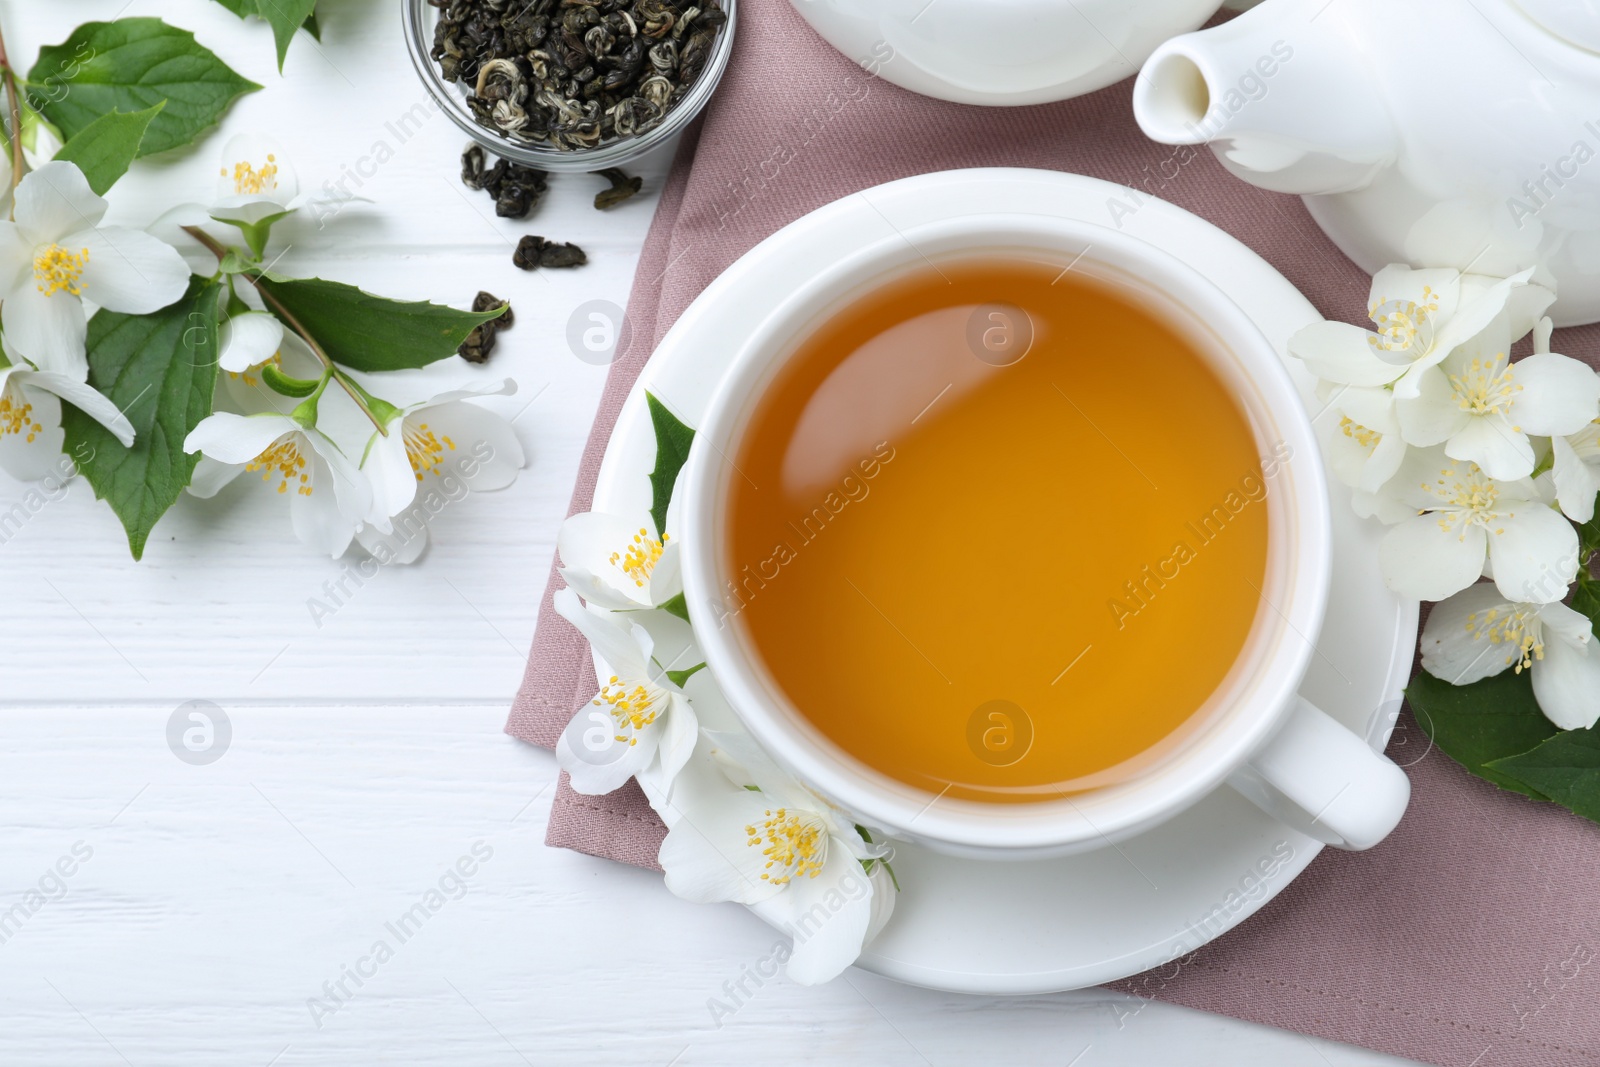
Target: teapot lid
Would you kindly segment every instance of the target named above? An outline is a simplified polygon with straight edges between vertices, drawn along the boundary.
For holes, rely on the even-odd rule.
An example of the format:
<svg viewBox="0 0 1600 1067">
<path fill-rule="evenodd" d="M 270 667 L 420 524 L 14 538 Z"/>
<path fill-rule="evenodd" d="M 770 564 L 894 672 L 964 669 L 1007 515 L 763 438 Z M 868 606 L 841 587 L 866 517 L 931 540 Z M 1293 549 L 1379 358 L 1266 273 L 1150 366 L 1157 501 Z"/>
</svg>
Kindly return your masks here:
<svg viewBox="0 0 1600 1067">
<path fill-rule="evenodd" d="M 1600 53 L 1600 16 L 1591 0 L 1515 0 L 1517 6 L 1533 21 L 1550 33 L 1574 45 Z"/>
</svg>

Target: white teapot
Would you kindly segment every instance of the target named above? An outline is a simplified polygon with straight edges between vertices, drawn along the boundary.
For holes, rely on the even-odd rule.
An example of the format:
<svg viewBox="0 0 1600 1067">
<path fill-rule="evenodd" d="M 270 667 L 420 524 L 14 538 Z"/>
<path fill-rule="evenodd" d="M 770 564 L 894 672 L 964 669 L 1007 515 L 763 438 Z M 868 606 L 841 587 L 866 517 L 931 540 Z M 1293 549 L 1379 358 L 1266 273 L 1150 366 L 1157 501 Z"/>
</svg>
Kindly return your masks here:
<svg viewBox="0 0 1600 1067">
<path fill-rule="evenodd" d="M 873 73 L 914 92 L 959 103 L 983 105 L 1026 105 L 1060 100 L 1086 93 L 1131 76 L 1155 47 L 1170 36 L 1196 28 L 1217 9 L 1221 0 L 791 0 L 792 6 L 835 48 Z"/>
<path fill-rule="evenodd" d="M 1171 39 L 1153 52 L 1134 85 L 1134 113 L 1147 136 L 1170 145 L 1209 144 L 1229 172 L 1266 189 L 1302 195 L 1314 219 L 1352 260 L 1371 273 L 1394 261 L 1505 276 L 1531 266 L 1558 289 L 1552 315 L 1559 326 L 1600 320 L 1600 12 L 1587 0 L 1267 0 L 1229 22 Z"/>
</svg>

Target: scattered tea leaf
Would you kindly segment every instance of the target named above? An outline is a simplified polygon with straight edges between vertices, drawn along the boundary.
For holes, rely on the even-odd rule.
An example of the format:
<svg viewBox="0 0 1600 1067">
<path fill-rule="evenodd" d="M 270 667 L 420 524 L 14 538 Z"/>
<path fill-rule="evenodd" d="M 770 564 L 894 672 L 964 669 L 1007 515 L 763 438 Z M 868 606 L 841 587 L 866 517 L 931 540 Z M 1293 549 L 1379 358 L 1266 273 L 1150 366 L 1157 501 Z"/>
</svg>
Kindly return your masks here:
<svg viewBox="0 0 1600 1067">
<path fill-rule="evenodd" d="M 478 144 L 471 144 L 464 150 L 461 161 L 462 182 L 472 189 L 485 191 L 495 202 L 497 217 L 524 219 L 538 206 L 548 188 L 547 172 L 499 158 L 490 164 L 491 157 Z"/>
<path fill-rule="evenodd" d="M 110 112 L 93 121 L 65 144 L 54 158 L 75 163 L 83 172 L 94 192 L 103 196 L 127 171 L 139 154 L 139 148 L 151 123 L 165 105 L 164 101 L 142 111 L 130 113 Z"/>
<path fill-rule="evenodd" d="M 291 279 L 262 276 L 258 280 L 263 291 L 277 300 L 308 331 L 335 362 L 360 371 L 381 371 L 422 367 L 454 354 L 475 327 L 498 316 L 500 311 L 470 312 L 432 303 L 399 301 L 372 295 L 348 284 L 320 279 Z"/>
<path fill-rule="evenodd" d="M 480 291 L 473 303 L 473 312 L 501 311 L 499 317 L 481 323 L 470 332 L 458 350 L 458 354 L 469 362 L 480 364 L 486 363 L 496 346 L 499 332 L 510 329 L 515 323 L 514 314 L 509 303 L 485 291 Z"/>
<path fill-rule="evenodd" d="M 642 178 L 629 176 L 618 168 L 608 168 L 596 173 L 611 183 L 609 188 L 596 194 L 594 202 L 595 209 L 606 210 L 630 198 L 642 190 Z"/>
<path fill-rule="evenodd" d="M 1529 673 L 1507 671 L 1468 685 L 1457 687 L 1424 671 L 1415 677 L 1405 692 L 1420 725 L 1439 749 L 1473 773 L 1501 787 L 1543 800 L 1550 798 L 1532 784 L 1502 769 L 1496 761 L 1529 751 L 1559 731 L 1540 710 L 1534 697 Z"/>
<path fill-rule="evenodd" d="M 474 300 L 472 311 L 479 312 L 501 310 L 500 316 L 492 321 L 496 324 L 498 330 L 503 331 L 511 329 L 515 323 L 515 317 L 509 302 L 484 291 L 480 291 Z"/>
<path fill-rule="evenodd" d="M 262 87 L 238 75 L 189 33 L 155 18 L 140 17 L 83 24 L 61 45 L 44 47 L 28 76 L 30 99 L 69 143 L 102 116 L 118 111 L 133 113 L 166 103 L 149 125 L 138 149 L 141 157 L 192 143 L 203 131 L 216 124 L 235 98 Z"/>
<path fill-rule="evenodd" d="M 657 448 L 655 466 L 650 475 L 653 499 L 651 513 L 658 535 L 664 533 L 667 514 L 678 475 L 687 459 L 695 433 L 647 391 L 646 398 L 654 430 Z"/>
<path fill-rule="evenodd" d="M 185 453 L 182 446 L 190 431 L 211 413 L 218 371 L 218 281 L 195 277 L 185 297 L 166 309 L 143 316 L 100 311 L 88 322 L 89 383 L 119 406 L 136 430 L 135 442 L 126 448 L 98 422 L 66 403 L 61 407 L 66 451 L 78 459 L 78 466 L 99 499 L 106 500 L 125 528 L 133 558 L 141 559 L 150 531 L 188 484 L 199 456 Z"/>
<path fill-rule="evenodd" d="M 553 242 L 541 236 L 527 235 L 520 240 L 513 254 L 513 264 L 523 270 L 533 270 L 540 267 L 556 269 L 577 267 L 587 264 L 587 254 L 576 244 Z"/>
</svg>

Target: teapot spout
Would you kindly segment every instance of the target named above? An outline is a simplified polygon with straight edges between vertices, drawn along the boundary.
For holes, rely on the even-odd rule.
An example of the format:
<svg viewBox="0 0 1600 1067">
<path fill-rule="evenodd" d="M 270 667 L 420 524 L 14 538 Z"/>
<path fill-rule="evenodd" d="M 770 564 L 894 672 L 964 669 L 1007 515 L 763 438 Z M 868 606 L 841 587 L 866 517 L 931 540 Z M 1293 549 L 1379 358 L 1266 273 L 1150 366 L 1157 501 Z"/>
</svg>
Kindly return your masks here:
<svg viewBox="0 0 1600 1067">
<path fill-rule="evenodd" d="M 1153 52 L 1138 76 L 1133 93 L 1134 114 L 1145 134 L 1155 141 L 1175 145 L 1209 144 L 1227 170 L 1244 180 L 1273 191 L 1301 194 L 1330 194 L 1362 188 L 1395 159 L 1398 139 L 1376 78 L 1335 6 L 1320 0 L 1269 0 L 1219 26 L 1173 38 Z"/>
</svg>

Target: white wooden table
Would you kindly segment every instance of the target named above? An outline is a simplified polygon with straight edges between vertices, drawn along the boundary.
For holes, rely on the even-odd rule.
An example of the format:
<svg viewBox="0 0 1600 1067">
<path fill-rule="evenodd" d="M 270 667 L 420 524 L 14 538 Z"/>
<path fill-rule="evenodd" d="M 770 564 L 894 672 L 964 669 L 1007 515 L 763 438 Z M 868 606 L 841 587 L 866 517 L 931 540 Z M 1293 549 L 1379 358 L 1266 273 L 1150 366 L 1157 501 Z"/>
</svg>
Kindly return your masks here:
<svg viewBox="0 0 1600 1067">
<path fill-rule="evenodd" d="M 447 508 L 421 565 L 383 569 L 317 625 L 308 606 L 349 564 L 312 557 L 293 538 L 282 502 L 244 479 L 212 501 L 183 500 L 156 529 L 143 563 L 132 562 L 115 518 L 80 479 L 0 546 L 0 1063 L 178 1065 L 630 1063 L 1096 1064 L 1373 1064 L 1397 1062 L 1359 1050 L 1098 991 L 1011 1000 L 917 991 L 856 971 L 819 990 L 771 980 L 719 1026 L 706 1002 L 770 950 L 777 936 L 736 906 L 694 907 L 671 897 L 654 874 L 542 846 L 555 761 L 500 732 L 534 629 L 537 601 L 605 371 L 575 357 L 565 341 L 568 316 L 588 299 L 624 300 L 668 159 L 637 167 L 650 193 L 603 215 L 589 205 L 599 179 L 556 178 L 544 207 L 528 222 L 504 222 L 456 177 L 463 137 L 440 116 L 403 143 L 390 125 L 424 99 L 404 52 L 394 0 L 323 0 L 324 45 L 299 37 L 279 78 L 264 24 L 243 24 L 211 0 L 0 0 L 0 19 L 20 64 L 85 20 L 155 14 L 187 29 L 266 90 L 243 100 L 200 147 L 139 166 L 113 193 L 113 221 L 146 224 L 173 201 L 210 199 L 217 155 L 229 134 L 258 129 L 283 141 L 307 188 L 352 171 L 369 200 L 320 231 L 308 222 L 280 227 L 281 269 L 353 282 L 387 295 L 466 302 L 481 288 L 512 299 L 518 320 L 486 370 L 453 361 L 445 377 L 515 376 L 522 392 L 495 402 L 515 423 L 531 462 L 513 488 Z M 233 736 L 216 762 L 191 766 L 168 748 L 168 719 L 190 699 L 225 708 Z M 592 260 L 583 270 L 522 274 L 509 261 L 515 238 L 530 231 L 583 245 Z M 442 885 L 443 906 L 392 931 L 413 906 Z M 0 512 L 21 498 L 25 487 L 0 477 Z"/>
</svg>

